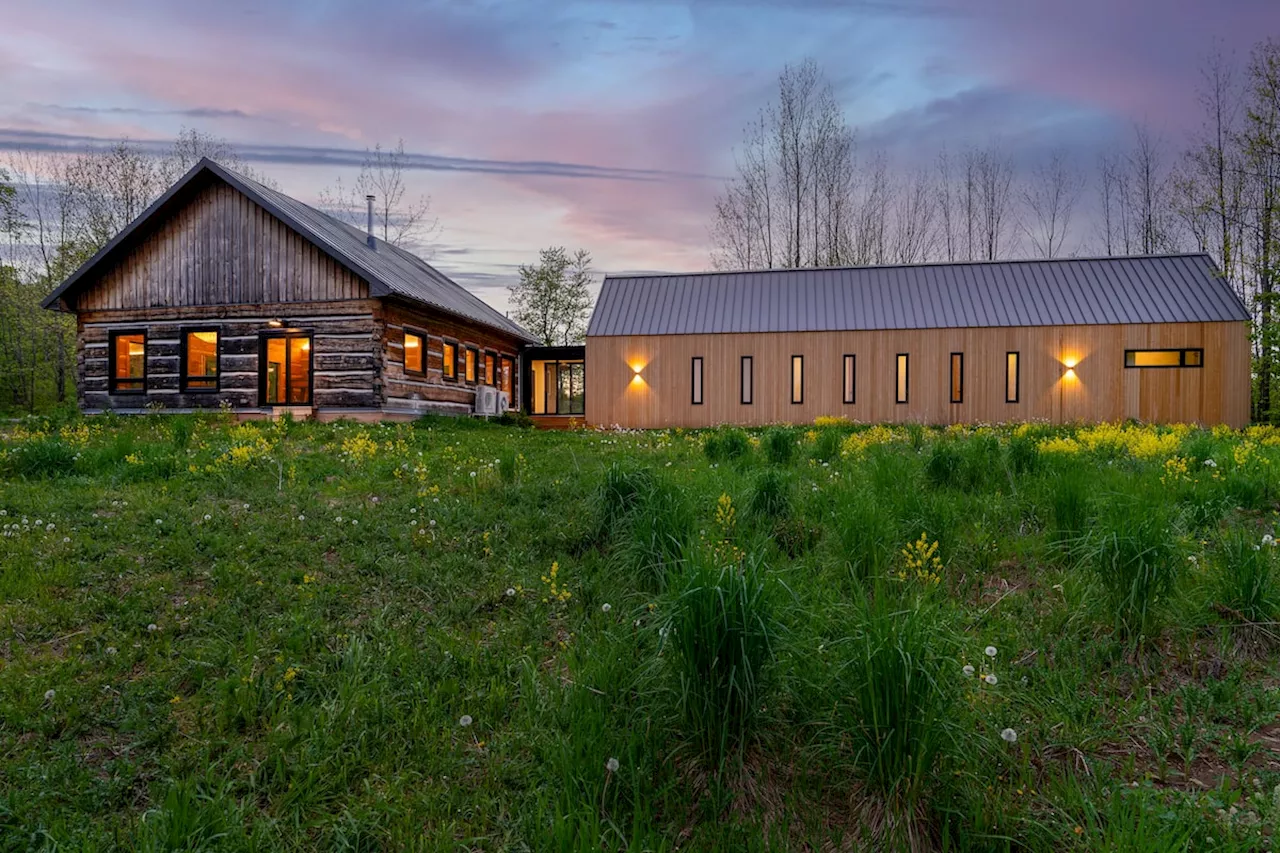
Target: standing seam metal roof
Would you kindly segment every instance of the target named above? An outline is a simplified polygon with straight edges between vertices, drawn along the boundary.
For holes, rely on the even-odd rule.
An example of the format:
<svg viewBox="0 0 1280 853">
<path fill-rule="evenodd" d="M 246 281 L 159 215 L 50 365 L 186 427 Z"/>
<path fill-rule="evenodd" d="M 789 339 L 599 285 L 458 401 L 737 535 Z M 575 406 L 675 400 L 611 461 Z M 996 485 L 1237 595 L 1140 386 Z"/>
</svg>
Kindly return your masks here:
<svg viewBox="0 0 1280 853">
<path fill-rule="evenodd" d="M 587 336 L 691 334 L 1169 323 L 1249 320 L 1247 309 L 1206 253 L 1083 259 L 1067 259 L 657 275 L 607 276 L 587 331 Z"/>
</svg>

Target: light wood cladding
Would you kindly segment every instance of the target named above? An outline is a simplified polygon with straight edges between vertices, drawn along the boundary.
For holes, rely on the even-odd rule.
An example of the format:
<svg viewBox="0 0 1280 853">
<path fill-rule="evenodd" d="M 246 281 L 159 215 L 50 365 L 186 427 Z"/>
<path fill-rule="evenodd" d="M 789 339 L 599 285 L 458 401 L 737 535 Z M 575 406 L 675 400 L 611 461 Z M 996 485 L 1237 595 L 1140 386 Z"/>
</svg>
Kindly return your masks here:
<svg viewBox="0 0 1280 853">
<path fill-rule="evenodd" d="M 640 428 L 699 427 L 727 424 L 811 423 L 819 415 L 843 416 L 858 422 L 987 423 L 1039 420 L 1061 422 L 1133 419 L 1149 422 L 1193 422 L 1243 427 L 1249 419 L 1250 357 L 1246 325 L 1239 322 L 976 328 L 838 332 L 589 337 L 587 341 L 586 418 L 590 425 Z M 1204 348 L 1203 368 L 1124 368 L 1125 349 Z M 951 353 L 964 353 L 963 403 L 949 403 Z M 1019 402 L 1006 403 L 1006 364 L 1008 352 L 1020 352 Z M 843 404 L 843 355 L 856 355 L 856 404 Z M 704 358 L 704 406 L 690 404 L 691 358 Z M 896 355 L 909 354 L 909 402 L 896 404 Z M 793 355 L 804 355 L 804 402 L 791 404 L 790 374 Z M 753 404 L 740 403 L 739 375 L 742 356 L 753 358 Z"/>
</svg>

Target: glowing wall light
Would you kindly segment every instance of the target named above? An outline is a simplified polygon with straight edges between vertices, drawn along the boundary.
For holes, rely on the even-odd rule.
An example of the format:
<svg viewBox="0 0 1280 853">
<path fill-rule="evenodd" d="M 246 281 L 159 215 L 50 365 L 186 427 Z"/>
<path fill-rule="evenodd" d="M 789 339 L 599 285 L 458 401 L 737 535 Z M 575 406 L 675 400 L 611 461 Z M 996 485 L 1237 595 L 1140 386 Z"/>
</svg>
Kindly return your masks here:
<svg viewBox="0 0 1280 853">
<path fill-rule="evenodd" d="M 646 366 L 646 362 L 636 359 L 632 359 L 627 363 L 634 374 L 630 383 L 631 387 L 636 388 L 645 385 L 645 381 L 642 375 L 642 372 Z"/>
<path fill-rule="evenodd" d="M 1077 377 L 1075 369 L 1078 363 L 1077 357 L 1072 356 L 1068 356 L 1063 358 L 1062 362 L 1064 366 L 1065 370 L 1063 375 L 1064 379 L 1075 380 Z"/>
</svg>

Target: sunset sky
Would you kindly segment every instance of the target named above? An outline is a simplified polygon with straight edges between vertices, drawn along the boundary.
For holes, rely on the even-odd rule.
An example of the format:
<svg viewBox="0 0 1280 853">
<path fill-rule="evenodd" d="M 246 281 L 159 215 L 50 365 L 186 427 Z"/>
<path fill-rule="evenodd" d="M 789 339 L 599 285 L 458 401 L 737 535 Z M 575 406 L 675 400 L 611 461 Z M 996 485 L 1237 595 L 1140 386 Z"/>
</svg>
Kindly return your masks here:
<svg viewBox="0 0 1280 853">
<path fill-rule="evenodd" d="M 501 308 L 517 264 L 536 259 L 538 247 L 560 244 L 593 252 L 599 271 L 705 269 L 711 208 L 744 123 L 769 99 L 783 65 L 813 56 L 827 72 L 865 148 L 882 148 L 899 169 L 932 159 L 942 144 L 957 148 L 998 138 L 1022 162 L 1055 145 L 1068 145 L 1086 162 L 1144 120 L 1176 146 L 1200 122 L 1195 96 L 1201 61 L 1216 40 L 1243 58 L 1258 38 L 1280 34 L 1278 0 L 884 0 L 692 0 L 688 2 L 467 2 L 171 2 L 167 0 L 0 0 L 0 147 L 87 147 L 110 139 L 169 140 L 183 125 L 225 137 L 285 191 L 309 202 L 338 176 L 351 179 L 365 147 L 402 138 L 418 167 L 410 177 L 415 191 L 430 194 L 442 227 L 432 261 Z"/>
</svg>

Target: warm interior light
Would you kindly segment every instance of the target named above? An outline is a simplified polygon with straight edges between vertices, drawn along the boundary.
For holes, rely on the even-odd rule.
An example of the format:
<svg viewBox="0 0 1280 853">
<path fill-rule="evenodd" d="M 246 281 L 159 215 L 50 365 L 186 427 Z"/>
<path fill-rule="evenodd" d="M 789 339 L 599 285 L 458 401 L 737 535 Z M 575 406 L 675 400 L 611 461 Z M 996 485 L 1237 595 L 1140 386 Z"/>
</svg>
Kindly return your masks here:
<svg viewBox="0 0 1280 853">
<path fill-rule="evenodd" d="M 419 340 L 415 337 L 410 336 L 406 338 L 406 346 L 409 348 L 417 348 L 419 345 Z"/>
<path fill-rule="evenodd" d="M 304 351 L 309 351 L 311 347 L 310 340 L 304 340 L 300 348 Z"/>
</svg>

